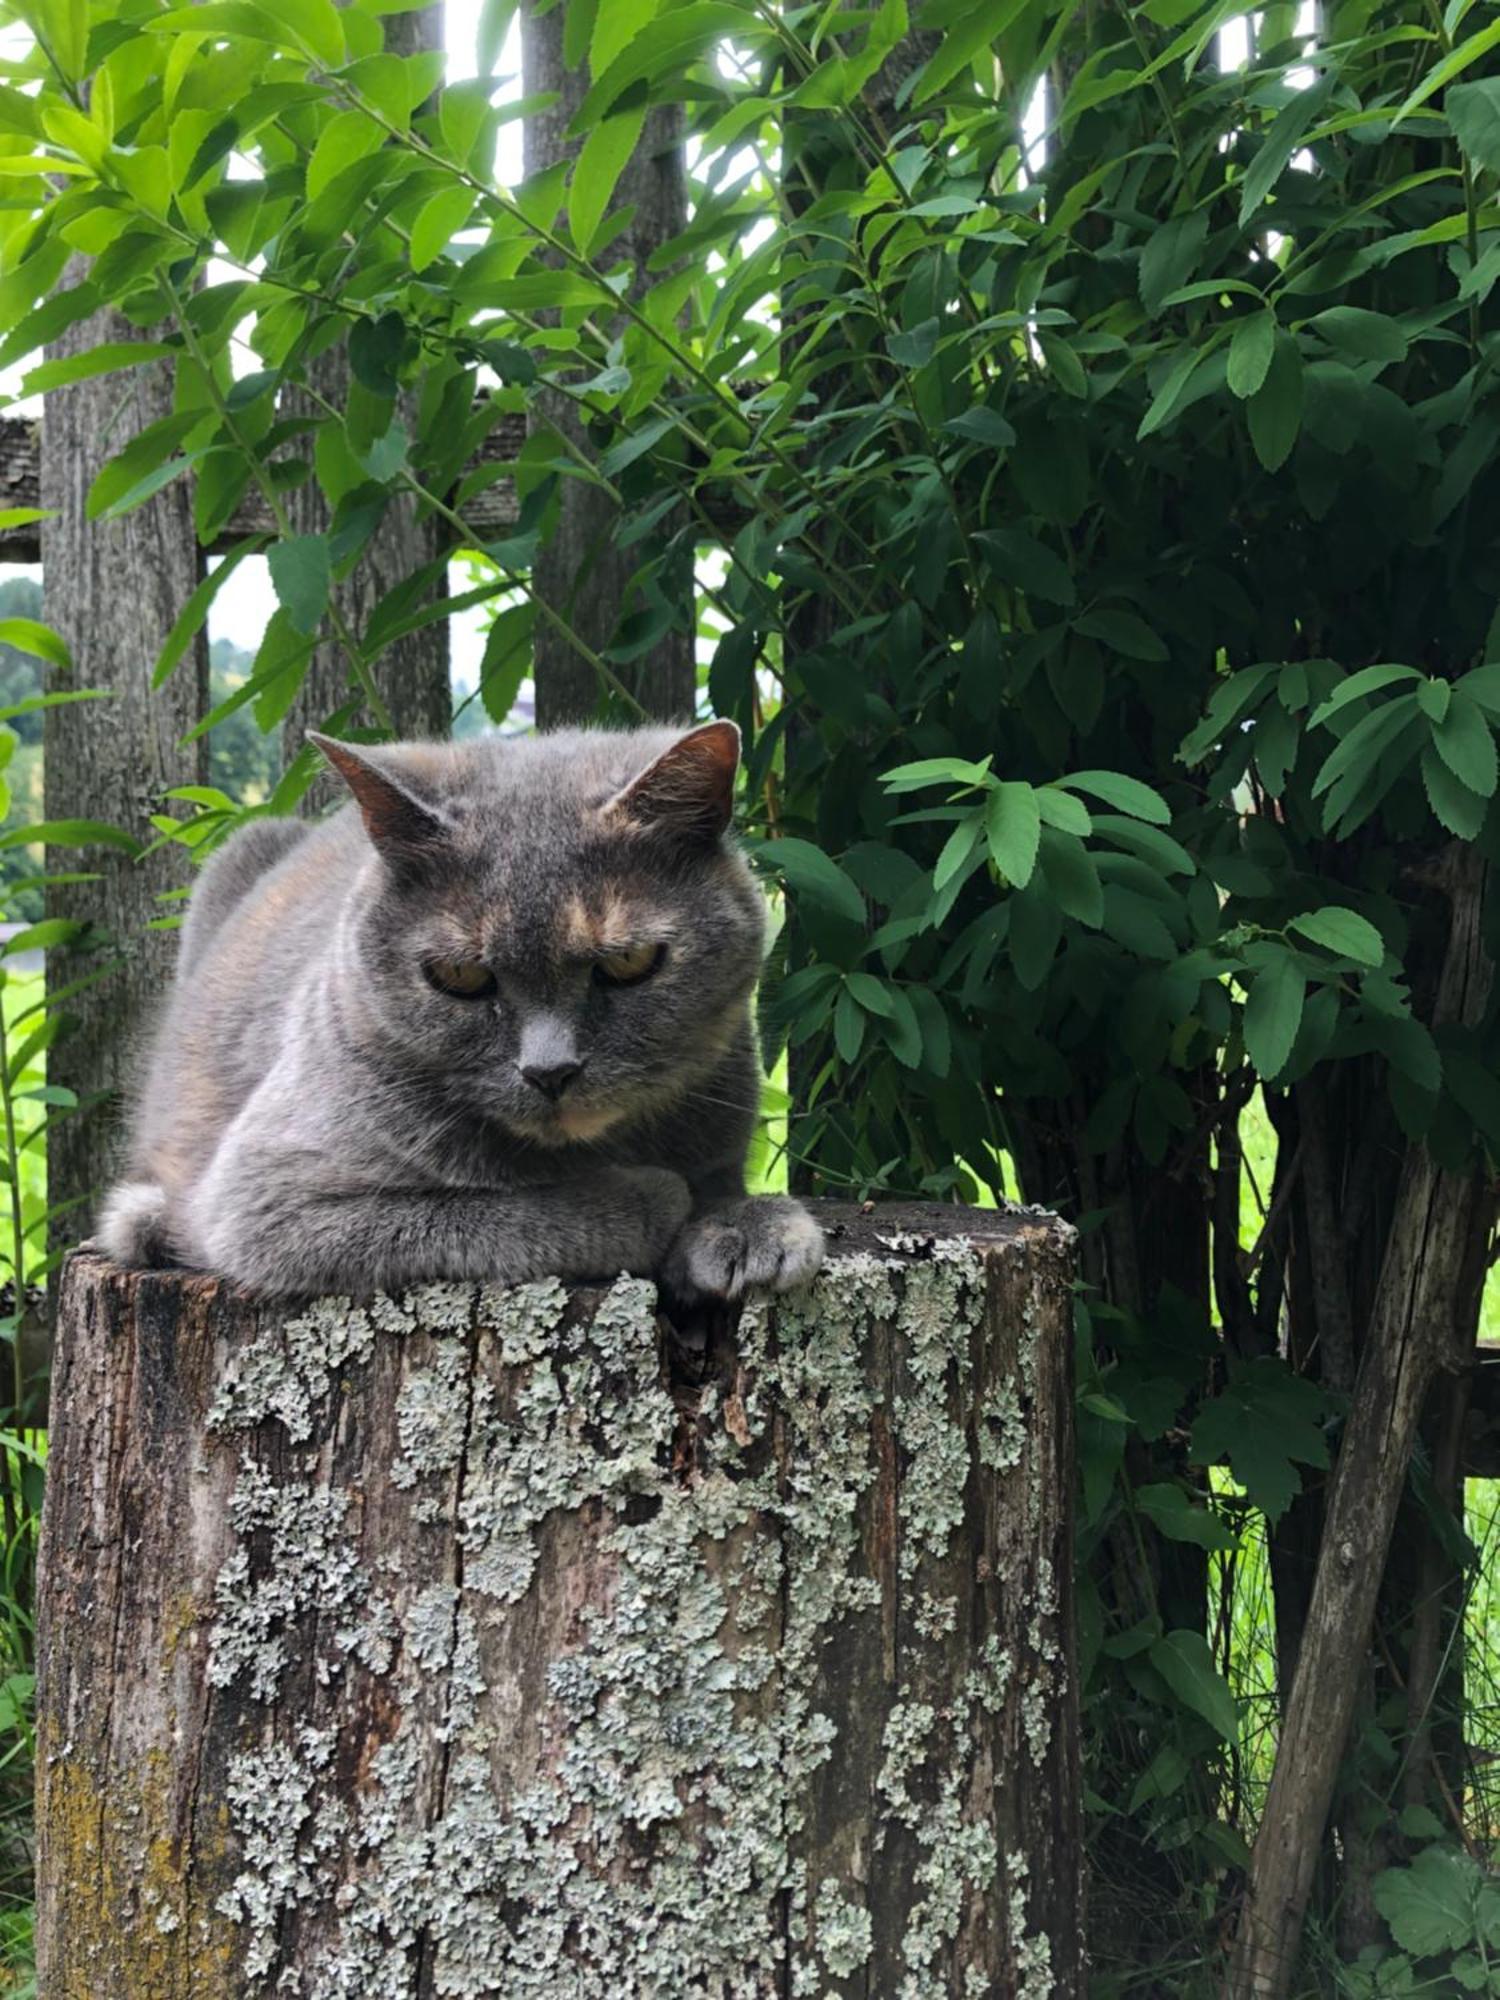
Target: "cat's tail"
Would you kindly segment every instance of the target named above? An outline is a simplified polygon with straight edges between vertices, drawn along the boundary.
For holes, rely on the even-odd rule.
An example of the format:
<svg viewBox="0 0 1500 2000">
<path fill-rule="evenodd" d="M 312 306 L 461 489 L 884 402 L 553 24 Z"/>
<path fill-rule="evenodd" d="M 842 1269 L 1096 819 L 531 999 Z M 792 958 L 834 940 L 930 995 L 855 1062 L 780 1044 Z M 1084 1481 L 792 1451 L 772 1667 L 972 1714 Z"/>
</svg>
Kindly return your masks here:
<svg viewBox="0 0 1500 2000">
<path fill-rule="evenodd" d="M 144 1181 L 132 1181 L 119 1184 L 106 1199 L 93 1242 L 119 1264 L 134 1268 L 161 1268 L 175 1262 L 166 1228 L 167 1196 L 161 1185 Z"/>
</svg>

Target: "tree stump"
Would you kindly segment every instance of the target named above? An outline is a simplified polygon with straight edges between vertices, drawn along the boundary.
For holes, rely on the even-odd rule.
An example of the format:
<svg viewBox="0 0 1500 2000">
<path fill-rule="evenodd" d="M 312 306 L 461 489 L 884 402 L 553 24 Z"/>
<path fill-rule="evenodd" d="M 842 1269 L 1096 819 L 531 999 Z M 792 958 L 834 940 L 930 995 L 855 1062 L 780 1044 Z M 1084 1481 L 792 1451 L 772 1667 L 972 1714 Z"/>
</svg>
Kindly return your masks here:
<svg viewBox="0 0 1500 2000">
<path fill-rule="evenodd" d="M 40 1589 L 38 1954 L 45 2000 L 207 2000 L 249 1995 L 390 2000 L 496 1995 L 588 2000 L 1074 1996 L 1081 1992 L 1079 1778 L 1071 1627 L 1071 1232 L 1043 1213 L 828 1204 L 829 1264 L 814 1289 L 688 1330 L 666 1325 L 649 1282 L 589 1290 L 430 1284 L 401 1296 L 265 1307 L 203 1273 L 129 1273 L 80 1253 L 64 1277 Z"/>
</svg>

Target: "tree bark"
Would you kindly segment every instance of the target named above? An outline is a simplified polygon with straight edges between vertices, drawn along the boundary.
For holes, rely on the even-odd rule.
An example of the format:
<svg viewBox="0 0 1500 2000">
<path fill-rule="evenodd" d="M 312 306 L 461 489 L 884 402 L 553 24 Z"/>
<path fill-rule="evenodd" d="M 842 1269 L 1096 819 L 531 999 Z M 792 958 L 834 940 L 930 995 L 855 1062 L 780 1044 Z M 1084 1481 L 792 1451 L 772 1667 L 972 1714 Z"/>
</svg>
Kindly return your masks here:
<svg viewBox="0 0 1500 2000">
<path fill-rule="evenodd" d="M 596 654 L 612 645 L 622 615 L 631 609 L 627 590 L 639 557 L 614 545 L 618 509 L 607 492 L 576 477 L 560 482 L 560 519 L 537 555 L 532 574 L 535 591 Z M 686 227 L 687 206 L 680 106 L 664 104 L 648 112 L 639 141 L 616 186 L 610 212 L 632 206 L 634 216 L 605 252 L 611 264 L 623 257 L 633 267 L 632 294 L 638 297 L 652 282 L 647 259 Z M 523 10 L 523 92 L 528 99 L 541 94 L 556 97 L 524 120 L 525 170 L 528 178 L 575 156 L 581 143 L 567 132 L 590 84 L 586 68 L 565 63 L 563 46 L 566 10 L 558 6 L 542 13 L 533 3 Z M 650 716 L 669 721 L 691 719 L 695 703 L 693 587 L 690 560 L 684 563 L 678 619 L 646 656 L 617 665 L 618 676 Z M 604 693 L 594 667 L 561 630 L 538 620 L 534 641 L 536 720 L 541 729 L 588 721 L 597 714 Z M 561 391 L 536 399 L 531 428 L 560 433 L 584 457 L 593 455 L 576 403 Z"/>
<path fill-rule="evenodd" d="M 82 1254 L 67 1269 L 41 1563 L 38 1949 L 47 2000 L 220 2000 L 220 1996 L 653 1996 L 1080 1996 L 1078 1747 L 1071 1609 L 1071 1232 L 1041 1213 L 824 1204 L 831 1259 L 814 1290 L 693 1331 L 664 1324 L 650 1284 L 623 1278 L 607 1291 L 425 1285 L 404 1298 L 260 1308 L 211 1276 L 125 1272 Z"/>
<path fill-rule="evenodd" d="M 148 815 L 165 808 L 168 788 L 207 780 L 206 741 L 180 741 L 207 710 L 208 656 L 201 636 L 161 691 L 151 692 L 151 671 L 164 639 L 200 576 L 189 486 L 180 480 L 120 520 L 100 524 L 86 519 L 85 500 L 95 474 L 137 432 L 171 412 L 173 385 L 171 365 L 152 364 L 49 391 L 41 428 L 39 498 L 54 514 L 41 528 L 46 616 L 72 650 L 72 674 L 50 676 L 50 684 L 107 689 L 110 699 L 56 706 L 44 717 L 44 808 L 46 820 L 86 819 L 112 823 L 145 844 L 156 838 Z M 54 872 L 87 871 L 94 879 L 48 887 L 48 914 L 94 925 L 105 951 L 51 950 L 45 967 L 49 999 L 108 961 L 110 972 L 66 1001 L 74 1026 L 48 1051 L 49 1082 L 76 1092 L 82 1109 L 53 1125 L 47 1142 L 50 1205 L 83 1204 L 109 1176 L 118 1099 L 149 1011 L 169 981 L 177 943 L 170 932 L 146 928 L 178 907 L 159 899 L 191 879 L 186 850 L 171 844 L 138 862 L 109 847 L 64 860 L 52 849 Z M 112 310 L 71 327 L 48 352 L 61 357 L 145 335 Z M 81 1218 L 75 1206 L 64 1218 L 56 1240 L 76 1240 Z"/>
<path fill-rule="evenodd" d="M 333 586 L 331 601 L 349 633 L 362 636 L 372 611 L 388 591 L 442 555 L 451 538 L 438 516 L 420 516 L 417 503 L 409 494 L 393 498 L 350 575 Z M 373 664 L 373 675 L 398 739 L 447 737 L 452 716 L 449 634 L 445 618 L 404 636 L 385 649 Z M 305 676 L 282 725 L 283 765 L 289 764 L 305 743 L 307 731 L 330 723 L 370 726 L 375 720 L 351 674 L 349 657 L 327 618 Z M 443 47 L 444 9 L 436 5 L 421 11 L 386 16 L 383 24 L 386 52 L 404 57 Z M 325 403 L 341 410 L 347 406 L 351 382 L 347 346 L 343 341 L 313 358 L 306 373 L 316 398 L 290 399 L 320 414 Z M 317 481 L 311 480 L 285 494 L 284 507 L 296 533 L 325 532 L 331 513 Z M 303 811 L 319 810 L 340 793 L 333 776 L 323 773 L 303 798 Z M 444 595 L 441 582 L 430 595 Z"/>
<path fill-rule="evenodd" d="M 1466 1367 L 1496 1203 L 1490 1179 L 1478 1170 L 1460 1174 L 1440 1168 L 1421 1144 L 1408 1149 L 1348 1419 L 1330 1485 L 1313 1590 L 1227 1978 L 1228 2000 L 1285 2000 L 1296 1972 L 1303 1918 L 1366 1661 L 1375 1607 L 1414 1442 L 1430 1385 L 1438 1371 Z M 1451 930 L 1434 1009 L 1434 1023 L 1477 1024 L 1487 1008 L 1493 970 L 1480 933 L 1485 867 L 1477 851 L 1454 847 L 1447 858 L 1443 882 L 1451 902 Z"/>
</svg>

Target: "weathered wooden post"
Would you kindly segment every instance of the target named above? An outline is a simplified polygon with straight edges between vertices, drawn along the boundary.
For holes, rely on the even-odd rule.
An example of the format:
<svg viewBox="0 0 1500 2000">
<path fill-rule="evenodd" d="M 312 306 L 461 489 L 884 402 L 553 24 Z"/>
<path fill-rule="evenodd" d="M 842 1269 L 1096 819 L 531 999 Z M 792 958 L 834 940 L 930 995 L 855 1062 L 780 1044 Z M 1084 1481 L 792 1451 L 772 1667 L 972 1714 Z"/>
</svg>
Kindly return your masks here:
<svg viewBox="0 0 1500 2000">
<path fill-rule="evenodd" d="M 402 1297 L 260 1309 L 208 1275 L 126 1273 L 81 1254 L 64 1281 L 40 1605 L 39 1954 L 45 2000 L 208 2000 L 257 1994 L 380 2000 L 520 1994 L 586 2000 L 1077 1996 L 1080 1992 L 1078 1763 L 1070 1622 L 1070 1233 L 1042 1213 L 824 1204 L 831 1260 L 811 1295 L 748 1309 L 695 1344 L 662 1322 L 651 1285 L 624 1279 L 605 1291 L 429 1285 Z"/>
</svg>

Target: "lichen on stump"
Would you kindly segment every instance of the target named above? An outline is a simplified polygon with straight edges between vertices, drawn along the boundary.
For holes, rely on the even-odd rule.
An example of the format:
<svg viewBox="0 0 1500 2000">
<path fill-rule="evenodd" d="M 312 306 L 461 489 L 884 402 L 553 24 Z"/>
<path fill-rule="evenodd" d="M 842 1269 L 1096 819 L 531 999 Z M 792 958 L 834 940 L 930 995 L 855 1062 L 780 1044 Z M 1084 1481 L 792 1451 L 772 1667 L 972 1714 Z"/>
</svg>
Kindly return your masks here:
<svg viewBox="0 0 1500 2000">
<path fill-rule="evenodd" d="M 603 1290 L 432 1284 L 399 1297 L 264 1308 L 206 1275 L 127 1273 L 81 1254 L 64 1278 L 40 1601 L 38 1942 L 46 2000 L 210 2000 L 255 1994 L 381 2000 L 482 1996 L 914 2000 L 1079 1993 L 1077 1719 L 1069 1629 L 1071 1244 L 1065 1227 L 1039 1214 L 821 1204 L 831 1258 L 814 1290 L 687 1333 L 662 1322 L 651 1285 L 626 1278 Z"/>
</svg>

